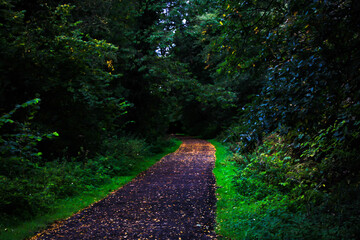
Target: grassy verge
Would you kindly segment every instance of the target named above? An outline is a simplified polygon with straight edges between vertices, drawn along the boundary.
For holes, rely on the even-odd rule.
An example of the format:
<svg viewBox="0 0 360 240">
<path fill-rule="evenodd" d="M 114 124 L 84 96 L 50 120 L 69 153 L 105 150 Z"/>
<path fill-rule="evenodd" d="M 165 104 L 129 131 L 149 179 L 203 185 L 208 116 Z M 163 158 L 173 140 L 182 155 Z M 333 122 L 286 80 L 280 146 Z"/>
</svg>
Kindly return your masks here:
<svg viewBox="0 0 360 240">
<path fill-rule="evenodd" d="M 233 178 L 236 174 L 237 169 L 235 166 L 233 161 L 230 161 L 231 152 L 222 144 L 214 140 L 209 140 L 215 146 L 216 150 L 216 160 L 215 167 L 213 171 L 216 178 L 216 183 L 218 188 L 216 191 L 217 200 L 216 221 L 217 222 L 216 229 L 216 233 L 224 238 L 234 236 L 236 232 L 234 224 L 235 221 L 238 216 L 236 213 L 236 195 L 237 195 L 234 189 Z"/>
<path fill-rule="evenodd" d="M 218 187 L 217 192 L 217 222 L 216 231 L 221 237 L 220 239 L 332 239 L 358 239 L 360 218 L 357 213 L 360 205 L 358 186 L 344 185 L 339 185 L 330 193 L 320 189 L 318 184 L 314 184 L 310 168 L 290 156 L 287 151 L 287 147 L 279 136 L 275 134 L 268 136 L 264 141 L 253 153 L 246 155 L 233 154 L 226 152 L 226 148 L 221 144 L 215 141 L 210 142 L 216 146 L 216 163 L 214 171 Z"/>
<path fill-rule="evenodd" d="M 167 148 L 161 153 L 144 158 L 141 162 L 138 162 L 127 176 L 121 176 L 113 177 L 111 181 L 96 188 L 85 192 L 79 195 L 59 200 L 54 204 L 49 212 L 45 214 L 33 217 L 31 220 L 8 226 L 0 230 L 0 239 L 5 240 L 14 240 L 27 238 L 33 236 L 35 232 L 45 228 L 54 222 L 68 217 L 82 209 L 94 203 L 107 196 L 111 192 L 119 188 L 129 182 L 139 174 L 157 162 L 164 156 L 176 150 L 181 145 L 181 141 L 175 140 L 175 145 Z"/>
</svg>

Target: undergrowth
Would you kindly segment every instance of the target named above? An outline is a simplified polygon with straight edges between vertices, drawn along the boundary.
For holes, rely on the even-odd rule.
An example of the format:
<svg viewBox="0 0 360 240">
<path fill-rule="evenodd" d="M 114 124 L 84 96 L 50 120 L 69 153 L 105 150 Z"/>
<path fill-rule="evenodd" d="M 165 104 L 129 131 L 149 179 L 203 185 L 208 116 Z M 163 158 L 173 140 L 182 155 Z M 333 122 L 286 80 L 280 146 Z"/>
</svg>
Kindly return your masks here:
<svg viewBox="0 0 360 240">
<path fill-rule="evenodd" d="M 85 207 L 101 199 L 114 190 L 132 180 L 136 175 L 145 170 L 167 154 L 176 150 L 181 142 L 177 140 L 161 141 L 159 145 L 150 146 L 145 140 L 133 137 L 114 137 L 104 142 L 103 147 L 103 152 L 96 157 L 83 161 L 59 159 L 54 161 L 26 165 L 27 170 L 17 174 L 11 174 L 11 169 L 3 169 L 0 181 L 0 239 L 23 239 L 32 235 L 38 230 L 57 220 L 65 218 Z M 12 166 L 22 165 L 21 158 L 4 159 L 12 162 Z"/>
<path fill-rule="evenodd" d="M 328 188 L 318 175 L 322 173 L 321 164 L 303 162 L 290 156 L 287 147 L 282 138 L 275 134 L 266 137 L 263 143 L 253 153 L 249 154 L 225 154 L 225 147 L 219 143 L 211 141 L 221 153 L 217 154 L 216 166 L 214 171 L 219 189 L 217 191 L 217 233 L 225 239 L 356 239 L 360 232 L 358 227 L 360 223 L 359 211 L 360 207 L 360 200 L 358 188 L 359 183 L 342 182 Z"/>
</svg>

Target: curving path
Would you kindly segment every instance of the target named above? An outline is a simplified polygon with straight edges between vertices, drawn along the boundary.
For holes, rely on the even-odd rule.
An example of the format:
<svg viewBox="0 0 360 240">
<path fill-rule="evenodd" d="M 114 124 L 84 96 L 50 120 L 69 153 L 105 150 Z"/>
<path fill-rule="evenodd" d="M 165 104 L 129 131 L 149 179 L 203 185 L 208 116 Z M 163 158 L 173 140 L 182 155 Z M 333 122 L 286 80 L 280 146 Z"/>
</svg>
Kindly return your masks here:
<svg viewBox="0 0 360 240">
<path fill-rule="evenodd" d="M 140 175 L 131 182 L 106 198 L 74 215 L 60 224 L 36 235 L 31 239 L 77 239 L 181 239 L 217 239 L 214 232 L 215 214 L 215 179 L 212 172 L 215 160 L 215 148 L 209 143 L 203 140 L 181 137 L 183 143 L 177 151 L 166 156 L 152 167 Z"/>
</svg>

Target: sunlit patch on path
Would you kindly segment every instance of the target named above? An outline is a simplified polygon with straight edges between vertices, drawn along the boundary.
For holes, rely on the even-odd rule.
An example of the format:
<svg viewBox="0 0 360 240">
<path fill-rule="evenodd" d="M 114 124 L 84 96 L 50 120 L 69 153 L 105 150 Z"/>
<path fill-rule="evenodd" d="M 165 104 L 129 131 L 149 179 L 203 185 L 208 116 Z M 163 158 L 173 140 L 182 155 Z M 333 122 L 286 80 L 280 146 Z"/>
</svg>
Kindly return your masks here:
<svg viewBox="0 0 360 240">
<path fill-rule="evenodd" d="M 214 227 L 215 201 L 215 181 L 212 171 L 215 160 L 215 148 L 207 141 L 182 137 L 183 143 L 175 153 L 168 155 L 148 170 L 110 196 L 71 217 L 58 226 L 37 235 L 32 239 L 157 239 L 215 239 Z"/>
</svg>

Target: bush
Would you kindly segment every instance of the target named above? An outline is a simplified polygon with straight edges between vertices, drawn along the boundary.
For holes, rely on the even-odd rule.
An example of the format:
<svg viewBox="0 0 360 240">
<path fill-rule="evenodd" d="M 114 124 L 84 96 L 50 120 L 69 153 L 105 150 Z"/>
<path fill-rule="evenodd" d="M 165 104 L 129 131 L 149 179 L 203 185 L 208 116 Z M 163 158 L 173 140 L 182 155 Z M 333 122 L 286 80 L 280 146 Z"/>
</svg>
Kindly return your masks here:
<svg viewBox="0 0 360 240">
<path fill-rule="evenodd" d="M 292 151 L 285 139 L 274 133 L 264 138 L 263 144 L 259 145 L 252 153 L 244 154 L 234 154 L 231 160 L 237 164 L 238 169 L 233 177 L 233 182 L 236 193 L 235 202 L 231 203 L 234 207 L 228 211 L 233 221 L 226 226 L 230 229 L 228 237 L 238 239 L 355 239 L 359 231 L 357 227 L 360 222 L 359 211 L 360 196 L 357 183 L 343 181 L 329 186 L 324 181 L 325 171 L 323 162 L 309 159 L 303 161 L 292 156 Z M 322 144 L 321 140 L 316 144 Z"/>
<path fill-rule="evenodd" d="M 24 155 L 17 155 L 2 157 L 2 161 L 0 179 L 0 210 L 3 214 L 0 218 L 0 222 L 6 222 L 10 219 L 28 219 L 35 215 L 49 211 L 56 200 L 76 195 L 84 192 L 91 191 L 109 181 L 115 176 L 123 176 L 132 175 L 132 172 L 140 165 L 144 157 L 151 155 L 149 144 L 143 139 L 127 136 L 113 137 L 105 141 L 102 147 L 103 152 L 92 158 L 79 160 L 78 158 L 66 159 L 65 158 L 52 161 L 43 161 L 39 154 L 32 158 L 25 158 Z M 159 141 L 151 147 L 156 147 L 158 151 L 163 150 L 162 147 L 170 145 L 170 141 Z"/>
<path fill-rule="evenodd" d="M 44 183 L 46 178 L 43 178 L 43 166 L 41 166 L 41 157 L 42 153 L 38 151 L 36 147 L 38 143 L 47 138 L 51 138 L 59 135 L 55 132 L 46 134 L 38 132 L 31 124 L 31 121 L 38 109 L 39 99 L 33 99 L 15 107 L 14 109 L 0 118 L 0 156 L 1 160 L 0 171 L 0 211 L 7 215 L 30 216 L 36 213 L 39 209 L 44 208 L 53 201 L 54 195 Z"/>
</svg>

